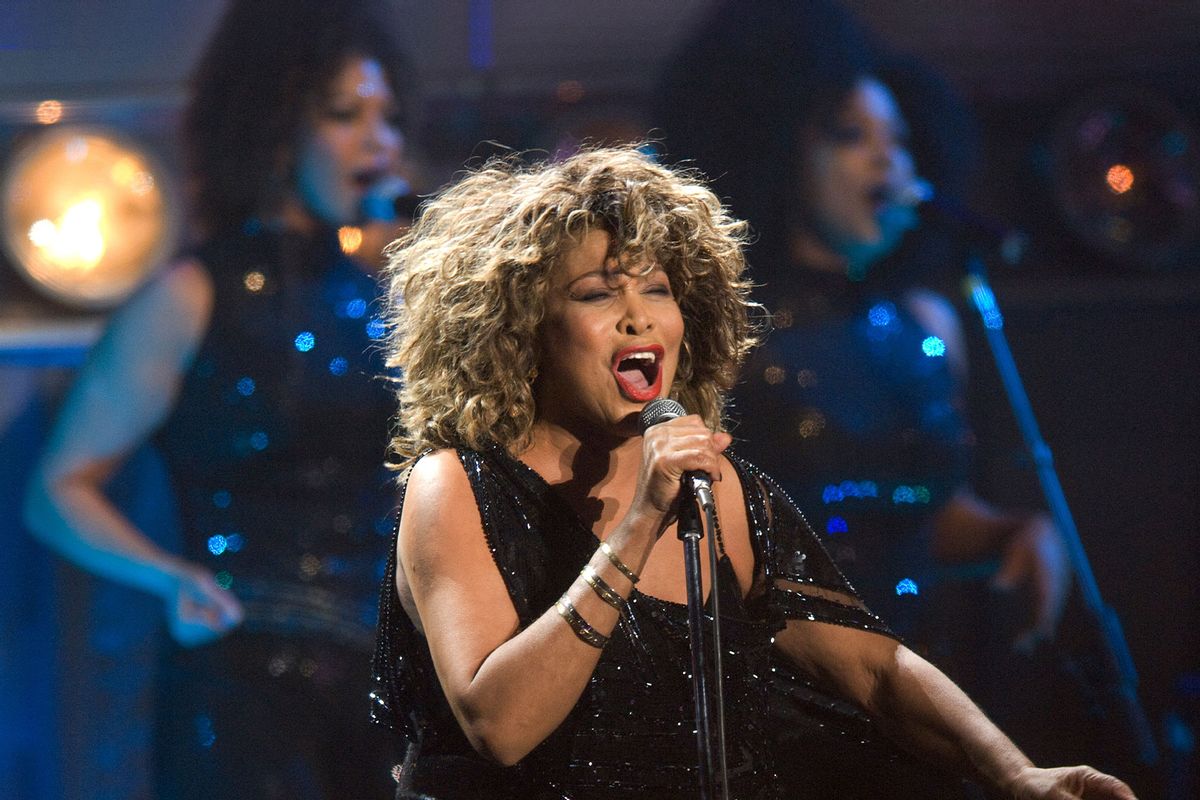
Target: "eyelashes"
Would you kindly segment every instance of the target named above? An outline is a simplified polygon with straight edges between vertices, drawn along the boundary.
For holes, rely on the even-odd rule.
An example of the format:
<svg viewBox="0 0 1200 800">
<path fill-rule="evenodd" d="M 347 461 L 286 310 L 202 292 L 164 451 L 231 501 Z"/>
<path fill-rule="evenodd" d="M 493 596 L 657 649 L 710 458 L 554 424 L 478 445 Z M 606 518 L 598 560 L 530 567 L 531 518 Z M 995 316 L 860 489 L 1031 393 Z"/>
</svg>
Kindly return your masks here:
<svg viewBox="0 0 1200 800">
<path fill-rule="evenodd" d="M 617 290 L 609 289 L 601 290 L 597 289 L 574 293 L 569 293 L 568 298 L 573 301 L 582 302 L 594 302 L 615 296 Z M 663 284 L 652 284 L 641 289 L 642 293 L 668 298 L 673 297 L 672 291 L 669 285 Z"/>
</svg>

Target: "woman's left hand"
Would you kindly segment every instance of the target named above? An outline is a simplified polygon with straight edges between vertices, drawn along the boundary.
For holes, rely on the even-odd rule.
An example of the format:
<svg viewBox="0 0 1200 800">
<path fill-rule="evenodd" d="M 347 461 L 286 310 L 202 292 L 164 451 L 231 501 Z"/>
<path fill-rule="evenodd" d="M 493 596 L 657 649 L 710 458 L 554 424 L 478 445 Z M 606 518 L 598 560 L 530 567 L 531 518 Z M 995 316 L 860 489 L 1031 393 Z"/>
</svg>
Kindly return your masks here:
<svg viewBox="0 0 1200 800">
<path fill-rule="evenodd" d="M 1009 786 L 1009 796 L 1018 800 L 1137 800 L 1129 785 L 1118 779 L 1087 766 L 1061 767 L 1045 769 L 1030 766 L 1022 770 Z"/>
<path fill-rule="evenodd" d="M 1012 535 L 1004 547 L 1001 566 L 992 583 L 995 588 L 1006 590 L 1021 588 L 1028 592 L 1032 601 L 1032 618 L 1016 638 L 1014 646 L 1017 650 L 1030 651 L 1040 642 L 1052 639 L 1065 606 L 1071 582 L 1071 572 L 1069 560 L 1061 535 L 1047 515 L 1031 514 Z"/>
</svg>

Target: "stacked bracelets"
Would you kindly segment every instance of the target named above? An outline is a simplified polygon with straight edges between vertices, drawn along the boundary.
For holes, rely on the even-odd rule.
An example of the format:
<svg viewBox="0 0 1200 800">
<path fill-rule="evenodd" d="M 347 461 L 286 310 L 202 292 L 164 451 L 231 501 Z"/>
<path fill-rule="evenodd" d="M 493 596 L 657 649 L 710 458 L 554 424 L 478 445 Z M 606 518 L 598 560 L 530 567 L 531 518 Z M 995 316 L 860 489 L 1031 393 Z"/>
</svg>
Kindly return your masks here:
<svg viewBox="0 0 1200 800">
<path fill-rule="evenodd" d="M 635 584 L 639 581 L 639 576 L 632 571 L 617 555 L 607 542 L 601 542 L 599 548 L 618 571 Z"/>
<path fill-rule="evenodd" d="M 609 637 L 602 634 L 588 624 L 577 612 L 565 593 L 555 604 L 556 609 L 562 618 L 567 621 L 578 638 L 587 644 L 601 650 L 609 641 Z"/>
<path fill-rule="evenodd" d="M 608 643 L 609 637 L 602 634 L 586 622 L 579 614 L 565 592 L 555 604 L 556 611 L 570 626 L 577 637 L 588 645 L 601 649 Z M 583 579 L 603 601 L 624 617 L 627 612 L 627 602 L 603 579 L 591 565 L 587 563 L 579 573 Z M 616 554 L 606 542 L 601 542 L 600 549 L 619 572 L 636 585 L 639 578 Z"/>
<path fill-rule="evenodd" d="M 624 616 L 626 612 L 626 602 L 596 571 L 591 565 L 587 563 L 581 571 L 581 576 L 603 601 Z"/>
</svg>

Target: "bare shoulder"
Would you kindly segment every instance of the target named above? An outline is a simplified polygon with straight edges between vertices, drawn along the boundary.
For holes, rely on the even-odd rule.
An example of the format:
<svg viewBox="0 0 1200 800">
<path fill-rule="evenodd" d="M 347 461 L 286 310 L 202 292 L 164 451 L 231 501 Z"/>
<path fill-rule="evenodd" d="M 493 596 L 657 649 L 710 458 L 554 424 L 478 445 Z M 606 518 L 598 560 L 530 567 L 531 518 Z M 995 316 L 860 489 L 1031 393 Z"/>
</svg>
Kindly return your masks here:
<svg viewBox="0 0 1200 800">
<path fill-rule="evenodd" d="M 429 639 L 435 663 L 465 665 L 462 675 L 471 675 L 486 654 L 504 639 L 492 637 L 495 632 L 511 633 L 517 624 L 516 614 L 485 537 L 482 520 L 467 474 L 455 451 L 448 448 L 425 455 L 411 468 L 398 532 L 396 590 L 409 617 Z M 463 642 L 477 626 L 482 649 L 466 647 Z"/>
<path fill-rule="evenodd" d="M 121 458 L 146 437 L 165 419 L 175 400 L 183 376 L 208 325 L 213 303 L 213 286 L 206 271 L 197 261 L 184 259 L 163 269 L 110 317 L 104 333 L 88 357 L 62 407 L 45 453 L 44 463 L 67 470 L 80 462 Z"/>
<path fill-rule="evenodd" d="M 467 474 L 455 450 L 443 449 L 422 456 L 413 466 L 408 477 L 398 545 L 399 554 L 407 569 L 430 559 L 439 559 L 441 553 L 448 549 L 455 549 L 468 538 L 482 540 L 478 534 L 483 527 Z"/>
<path fill-rule="evenodd" d="M 148 303 L 177 315 L 176 321 L 185 323 L 189 329 L 196 333 L 202 332 L 211 316 L 215 295 L 213 281 L 206 267 L 195 258 L 183 258 L 170 265 L 160 273 L 147 289 Z"/>
<path fill-rule="evenodd" d="M 462 500 L 474 497 L 464 468 L 455 450 L 449 448 L 434 451 L 420 457 L 412 467 L 405 492 L 405 512 L 407 516 L 411 504 L 417 506 L 419 511 L 424 514 L 434 509 L 451 510 L 460 505 Z"/>
<path fill-rule="evenodd" d="M 214 301 L 213 283 L 204 265 L 192 258 L 184 258 L 165 267 L 155 275 L 123 306 L 110 319 L 106 336 L 117 344 L 127 339 L 142 352 L 157 349 L 183 350 L 176 355 L 185 355 L 201 338 L 210 320 Z"/>
<path fill-rule="evenodd" d="M 181 298 L 186 297 L 196 301 L 206 302 L 211 305 L 214 292 L 213 281 L 205 265 L 194 257 L 186 257 L 178 260 L 163 270 L 160 276 L 160 281 L 166 290 Z"/>
</svg>

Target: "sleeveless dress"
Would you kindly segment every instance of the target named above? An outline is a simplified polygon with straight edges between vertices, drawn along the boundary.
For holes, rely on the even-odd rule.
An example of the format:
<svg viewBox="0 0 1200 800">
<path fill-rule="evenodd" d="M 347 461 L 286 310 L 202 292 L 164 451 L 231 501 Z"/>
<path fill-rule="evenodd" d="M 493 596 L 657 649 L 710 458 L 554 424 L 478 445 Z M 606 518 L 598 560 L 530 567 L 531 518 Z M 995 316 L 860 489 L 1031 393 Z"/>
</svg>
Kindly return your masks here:
<svg viewBox="0 0 1200 800">
<path fill-rule="evenodd" d="M 940 576 L 930 554 L 930 520 L 967 480 L 973 437 L 965 422 L 962 387 L 946 362 L 945 344 L 919 323 L 899 296 L 846 281 L 845 276 L 808 275 L 800 289 L 771 303 L 776 325 L 749 364 L 734 399 L 735 434 L 738 450 L 770 472 L 797 503 L 808 511 L 831 556 L 869 606 L 915 646 L 926 646 L 928 633 L 922 626 Z"/>
<path fill-rule="evenodd" d="M 245 605 L 245 623 L 227 637 L 195 649 L 174 648 L 165 671 L 158 738 L 162 797 L 386 798 L 393 791 L 387 745 L 368 722 L 370 661 L 377 611 L 377 587 L 392 526 L 394 480 L 383 467 L 392 401 L 373 339 L 383 331 L 375 307 L 375 281 L 341 254 L 332 231 L 310 238 L 272 232 L 250 222 L 245 229 L 211 241 L 196 253 L 216 287 L 212 321 L 181 386 L 178 402 L 155 437 L 178 497 L 187 559 L 206 565 Z"/>
<path fill-rule="evenodd" d="M 630 798 L 694 798 L 699 791 L 685 606 L 633 591 L 628 613 L 615 630 L 583 694 L 562 725 L 518 764 L 503 769 L 475 753 L 458 727 L 438 682 L 425 640 L 402 609 L 395 588 L 395 547 L 382 586 L 379 636 L 376 657 L 375 719 L 399 733 L 408 745 L 398 798 L 568 798 L 575 800 Z M 766 580 L 766 590 L 743 600 L 729 559 L 722 555 L 719 565 L 724 656 L 728 768 L 732 798 L 791 798 L 799 795 L 777 782 L 767 734 L 767 685 L 772 637 L 789 618 L 822 621 L 888 634 L 888 628 L 861 604 L 798 512 L 767 476 L 736 457 L 733 462 L 744 489 L 758 571 Z M 599 544 L 589 528 L 538 474 L 497 447 L 484 452 L 461 450 L 457 453 L 472 486 L 488 544 L 523 628 L 545 612 L 573 581 Z"/>
</svg>

